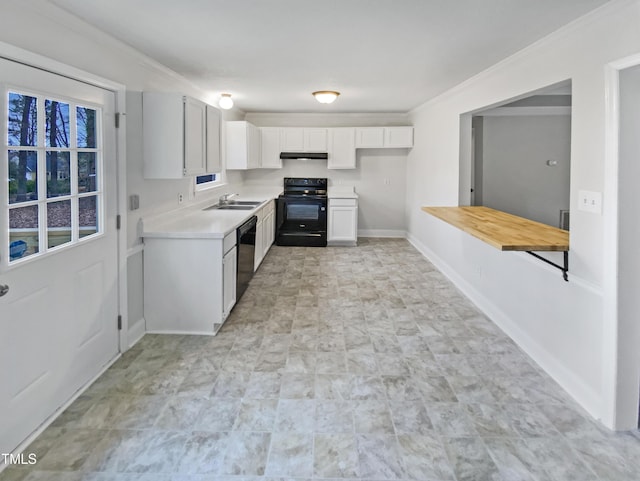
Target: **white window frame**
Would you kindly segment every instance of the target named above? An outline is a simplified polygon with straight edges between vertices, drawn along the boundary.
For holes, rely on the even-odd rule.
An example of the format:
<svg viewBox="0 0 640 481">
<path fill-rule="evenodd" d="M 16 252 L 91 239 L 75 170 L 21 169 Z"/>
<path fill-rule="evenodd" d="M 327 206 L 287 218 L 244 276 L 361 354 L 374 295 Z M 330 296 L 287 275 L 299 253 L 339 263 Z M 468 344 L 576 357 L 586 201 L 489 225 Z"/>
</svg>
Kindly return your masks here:
<svg viewBox="0 0 640 481">
<path fill-rule="evenodd" d="M 214 173 L 208 173 L 200 175 L 194 177 L 194 192 L 199 192 L 204 191 L 218 187 L 224 185 L 226 181 L 225 177 L 222 172 L 218 172 Z M 215 180 L 198 184 L 197 181 L 198 177 L 210 176 L 208 175 L 215 175 L 216 179 Z"/>
<path fill-rule="evenodd" d="M 102 106 L 69 97 L 27 89 L 14 85 L 3 84 L 0 89 L 4 97 L 5 106 L 0 124 L 3 134 L 3 148 L 0 172 L 7 192 L 0 200 L 0 204 L 6 213 L 6 225 L 2 226 L 5 232 L 4 240 L 7 254 L 2 260 L 3 267 L 9 269 L 79 245 L 104 236 L 105 202 L 103 160 L 104 162 L 104 129 L 102 124 L 103 114 Z M 8 174 L 8 152 L 18 150 L 37 151 L 38 163 L 36 174 L 38 186 L 38 199 L 17 203 L 9 203 Z M 9 93 L 35 97 L 37 108 L 37 146 L 22 146 L 8 145 Z M 10 210 L 36 205 L 38 209 L 38 252 L 22 258 L 10 260 Z M 69 104 L 70 147 L 47 147 L 45 140 L 46 134 L 45 103 L 46 99 Z M 46 155 L 48 151 L 70 152 L 70 195 L 48 198 L 46 188 L 47 182 Z M 71 240 L 58 246 L 48 247 L 47 211 L 49 203 L 67 200 L 71 202 Z M 96 148 L 77 148 L 77 125 L 76 110 L 77 106 L 96 110 Z M 96 152 L 96 173 L 97 179 L 95 192 L 78 193 L 78 154 L 82 152 Z M 96 216 L 97 231 L 80 238 L 79 214 L 78 199 L 95 196 L 97 201 Z"/>
</svg>

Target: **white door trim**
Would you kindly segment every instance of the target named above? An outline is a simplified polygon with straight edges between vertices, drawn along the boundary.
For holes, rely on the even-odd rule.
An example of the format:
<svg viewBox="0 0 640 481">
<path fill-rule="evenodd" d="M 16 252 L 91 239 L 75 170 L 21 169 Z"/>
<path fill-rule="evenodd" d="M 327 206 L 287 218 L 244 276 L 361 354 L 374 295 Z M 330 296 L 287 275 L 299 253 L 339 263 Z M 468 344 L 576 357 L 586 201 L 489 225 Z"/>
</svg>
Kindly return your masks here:
<svg viewBox="0 0 640 481">
<path fill-rule="evenodd" d="M 127 204 L 126 198 L 126 85 L 93 74 L 49 58 L 0 41 L 0 57 L 66 77 L 114 92 L 116 105 L 114 110 L 120 114 L 120 124 L 116 132 L 117 182 L 117 205 L 118 213 L 121 217 L 120 229 L 117 234 L 118 240 L 118 311 L 122 318 L 122 328 L 119 334 L 120 352 L 125 352 L 129 346 L 128 334 L 127 295 L 127 226 L 124 208 Z"/>
<path fill-rule="evenodd" d="M 608 200 L 603 205 L 603 251 L 611 261 L 603 264 L 603 398 L 602 421 L 606 426 L 617 430 L 637 428 L 638 416 L 638 392 L 630 392 L 621 381 L 621 376 L 636 374 L 640 366 L 634 366 L 632 361 L 619 354 L 619 339 L 624 339 L 628 333 L 622 332 L 624 326 L 620 324 L 618 303 L 619 239 L 619 181 L 619 104 L 620 98 L 619 79 L 620 71 L 640 64 L 640 55 L 635 55 L 609 63 L 605 67 L 605 150 L 604 179 L 604 198 Z M 625 409 L 626 412 L 619 412 L 618 407 L 624 405 L 635 405 L 635 409 Z M 621 399 L 631 399 L 632 395 L 636 402 L 622 403 Z"/>
</svg>

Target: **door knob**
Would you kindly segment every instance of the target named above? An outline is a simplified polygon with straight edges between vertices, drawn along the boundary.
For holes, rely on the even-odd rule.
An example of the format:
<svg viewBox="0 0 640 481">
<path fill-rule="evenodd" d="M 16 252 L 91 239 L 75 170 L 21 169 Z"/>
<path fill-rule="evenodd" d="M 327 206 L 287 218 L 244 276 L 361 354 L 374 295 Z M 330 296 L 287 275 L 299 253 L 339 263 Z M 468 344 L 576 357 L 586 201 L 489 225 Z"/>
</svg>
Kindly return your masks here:
<svg viewBox="0 0 640 481">
<path fill-rule="evenodd" d="M 7 294 L 9 290 L 9 286 L 7 285 L 0 285 L 0 297 L 1 297 Z"/>
</svg>

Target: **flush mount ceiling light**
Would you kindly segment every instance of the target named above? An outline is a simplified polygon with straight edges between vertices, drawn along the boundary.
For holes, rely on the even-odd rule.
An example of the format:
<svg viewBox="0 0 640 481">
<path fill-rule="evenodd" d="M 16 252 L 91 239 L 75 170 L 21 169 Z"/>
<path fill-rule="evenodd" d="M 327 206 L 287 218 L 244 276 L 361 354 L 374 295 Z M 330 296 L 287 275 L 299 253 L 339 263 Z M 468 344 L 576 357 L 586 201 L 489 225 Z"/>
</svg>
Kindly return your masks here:
<svg viewBox="0 0 640 481">
<path fill-rule="evenodd" d="M 317 91 L 312 93 L 318 102 L 325 104 L 329 104 L 335 101 L 340 94 L 339 92 L 335 91 Z"/>
<path fill-rule="evenodd" d="M 219 103 L 220 108 L 227 110 L 232 108 L 234 103 L 231 97 L 231 94 L 226 93 L 222 93 L 220 98 Z"/>
</svg>

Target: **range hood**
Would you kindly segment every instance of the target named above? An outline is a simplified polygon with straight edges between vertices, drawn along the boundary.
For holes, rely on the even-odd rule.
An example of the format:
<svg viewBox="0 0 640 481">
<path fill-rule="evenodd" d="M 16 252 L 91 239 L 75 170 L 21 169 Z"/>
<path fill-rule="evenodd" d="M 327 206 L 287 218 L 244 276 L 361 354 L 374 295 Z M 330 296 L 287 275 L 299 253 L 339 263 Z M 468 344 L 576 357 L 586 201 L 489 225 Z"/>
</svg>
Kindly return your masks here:
<svg viewBox="0 0 640 481">
<path fill-rule="evenodd" d="M 311 160 L 327 160 L 329 155 L 325 152 L 281 152 L 280 159 L 288 159 Z"/>
</svg>

